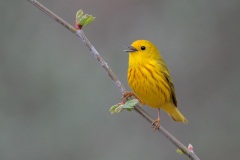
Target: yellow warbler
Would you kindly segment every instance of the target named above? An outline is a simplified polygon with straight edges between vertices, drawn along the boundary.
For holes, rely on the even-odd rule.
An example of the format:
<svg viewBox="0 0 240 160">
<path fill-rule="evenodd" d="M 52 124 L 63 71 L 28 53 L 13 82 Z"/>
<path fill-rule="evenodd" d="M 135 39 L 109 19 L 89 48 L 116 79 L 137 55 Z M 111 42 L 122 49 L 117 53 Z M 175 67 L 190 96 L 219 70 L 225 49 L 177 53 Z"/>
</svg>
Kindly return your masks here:
<svg viewBox="0 0 240 160">
<path fill-rule="evenodd" d="M 157 48 L 154 44 L 149 41 L 145 40 L 137 40 L 131 44 L 125 52 L 129 52 L 129 57 L 128 78 L 128 82 L 131 88 L 135 94 L 127 92 L 125 96 L 133 95 L 137 97 L 142 104 L 146 104 L 153 108 L 158 108 L 158 118 L 154 121 L 153 125 L 155 125 L 155 129 L 159 128 L 160 122 L 160 108 L 169 114 L 169 115 L 174 121 L 186 123 L 188 122 L 186 118 L 181 114 L 177 107 L 177 101 L 174 86 L 167 67 Z"/>
</svg>

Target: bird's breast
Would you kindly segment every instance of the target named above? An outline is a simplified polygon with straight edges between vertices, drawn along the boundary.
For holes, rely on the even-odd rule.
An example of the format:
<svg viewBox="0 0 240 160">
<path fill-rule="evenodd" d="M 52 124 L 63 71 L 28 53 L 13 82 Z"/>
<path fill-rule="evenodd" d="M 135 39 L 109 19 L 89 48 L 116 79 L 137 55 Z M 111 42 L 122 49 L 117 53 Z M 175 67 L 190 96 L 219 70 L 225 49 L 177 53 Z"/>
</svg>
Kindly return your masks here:
<svg viewBox="0 0 240 160">
<path fill-rule="evenodd" d="M 150 106 L 154 108 L 158 108 L 165 104 L 165 103 L 170 101 L 170 89 L 168 84 L 164 76 L 161 71 L 161 68 L 159 64 L 149 63 L 144 63 L 146 64 L 142 64 L 133 66 L 129 66 L 128 71 L 128 81 L 129 85 L 136 95 L 145 103 Z"/>
</svg>

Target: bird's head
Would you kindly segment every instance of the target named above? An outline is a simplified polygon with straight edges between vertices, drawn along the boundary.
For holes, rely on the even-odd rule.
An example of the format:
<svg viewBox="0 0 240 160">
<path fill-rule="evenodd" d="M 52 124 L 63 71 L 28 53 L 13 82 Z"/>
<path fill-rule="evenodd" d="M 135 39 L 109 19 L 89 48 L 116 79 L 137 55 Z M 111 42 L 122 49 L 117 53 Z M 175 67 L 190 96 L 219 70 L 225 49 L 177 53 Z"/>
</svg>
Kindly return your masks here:
<svg viewBox="0 0 240 160">
<path fill-rule="evenodd" d="M 129 58 L 135 60 L 135 61 L 142 60 L 149 60 L 154 59 L 156 60 L 160 58 L 160 54 L 156 46 L 151 42 L 147 40 L 136 40 L 130 45 L 132 46 L 128 46 L 128 49 L 123 51 L 128 52 L 129 52 Z"/>
</svg>

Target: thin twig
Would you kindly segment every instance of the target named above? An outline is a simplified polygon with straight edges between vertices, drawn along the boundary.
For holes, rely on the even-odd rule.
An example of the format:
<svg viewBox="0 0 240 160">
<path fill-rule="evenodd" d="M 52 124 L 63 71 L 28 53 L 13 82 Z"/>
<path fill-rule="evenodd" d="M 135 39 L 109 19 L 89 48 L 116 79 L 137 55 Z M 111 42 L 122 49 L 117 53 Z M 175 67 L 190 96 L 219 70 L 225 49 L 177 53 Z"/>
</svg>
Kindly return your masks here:
<svg viewBox="0 0 240 160">
<path fill-rule="evenodd" d="M 82 42 L 85 44 L 90 51 L 90 52 L 97 60 L 107 73 L 117 87 L 123 95 L 125 92 L 125 88 L 122 84 L 117 77 L 109 67 L 102 57 L 101 57 L 99 53 L 95 48 L 90 42 L 84 34 L 85 33 L 81 30 L 78 30 L 65 21 L 48 9 L 43 5 L 37 1 L 35 0 L 27 0 L 31 3 L 49 16 L 69 30 L 74 33 L 81 38 Z M 194 153 L 190 151 L 178 140 L 171 134 L 165 129 L 161 126 L 159 126 L 161 127 L 157 130 L 163 135 L 170 141 L 186 155 L 191 159 L 194 160 L 200 160 L 195 153 Z M 135 106 L 134 110 L 138 113 L 150 123 L 154 122 L 153 118 L 140 107 L 139 106 Z"/>
</svg>

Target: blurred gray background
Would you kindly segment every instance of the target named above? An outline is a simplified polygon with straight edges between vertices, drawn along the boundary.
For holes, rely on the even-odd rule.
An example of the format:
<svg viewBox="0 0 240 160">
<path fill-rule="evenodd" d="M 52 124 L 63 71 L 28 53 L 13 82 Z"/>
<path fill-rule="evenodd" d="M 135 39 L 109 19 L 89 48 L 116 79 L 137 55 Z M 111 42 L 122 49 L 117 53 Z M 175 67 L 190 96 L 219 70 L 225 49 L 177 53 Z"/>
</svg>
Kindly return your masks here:
<svg viewBox="0 0 240 160">
<path fill-rule="evenodd" d="M 150 125 L 144 119 L 134 112 L 125 111 L 116 115 L 110 115 L 109 110 L 110 106 L 119 102 L 121 94 L 94 58 L 76 36 L 51 19 L 31 4 L 25 0 L 1 0 L 0 9 L 0 124 L 0 160 L 141 160 L 182 160 L 189 159 L 185 156 L 177 154 L 176 149 L 170 142 L 157 132 L 152 132 Z M 75 13 L 81 8 L 87 13 L 92 14 L 97 17 L 93 23 L 84 29 L 85 34 L 101 54 L 125 86 L 129 89 L 126 78 L 128 63 L 128 54 L 123 52 L 124 46 L 130 44 L 137 39 L 148 39 L 157 45 L 169 68 L 174 81 L 180 110 L 190 120 L 188 125 L 173 122 L 166 113 L 162 112 L 161 124 L 187 146 L 190 142 L 200 159 L 239 159 L 240 125 L 239 91 L 240 67 L 240 0 L 221 1 L 215 0 L 210 1 L 206 0 L 163 0 L 159 1 L 129 0 L 114 1 L 110 0 L 50 0 L 40 0 L 44 5 L 68 22 L 74 25 Z M 153 117 L 157 117 L 157 110 L 144 107 Z"/>
</svg>

